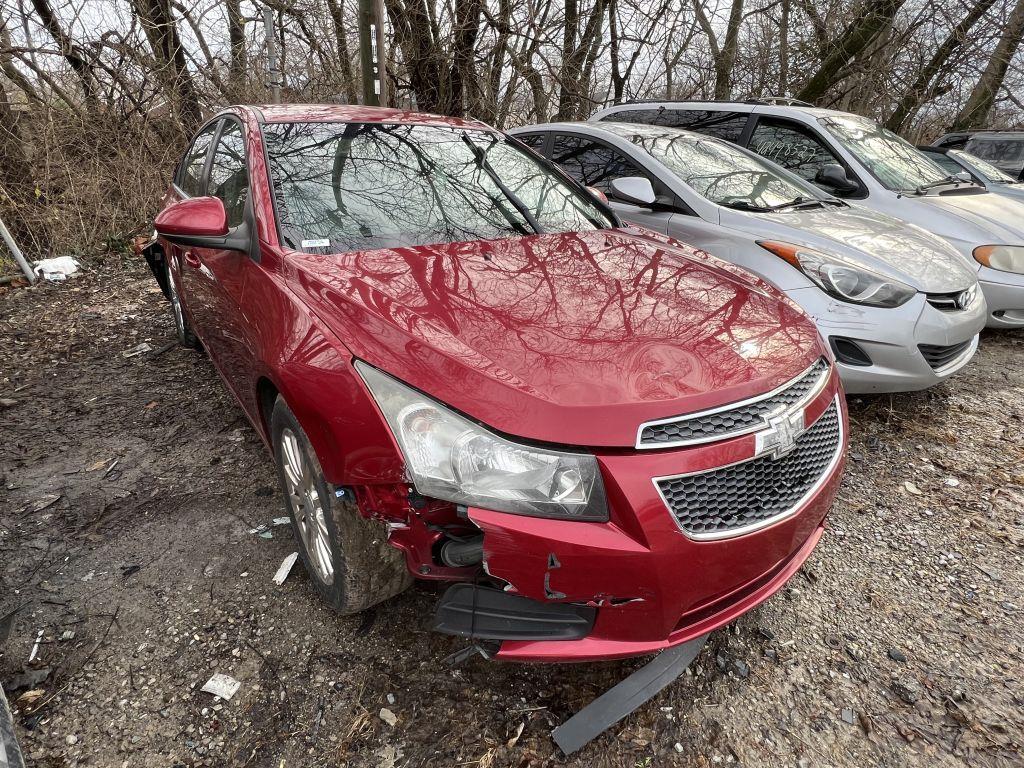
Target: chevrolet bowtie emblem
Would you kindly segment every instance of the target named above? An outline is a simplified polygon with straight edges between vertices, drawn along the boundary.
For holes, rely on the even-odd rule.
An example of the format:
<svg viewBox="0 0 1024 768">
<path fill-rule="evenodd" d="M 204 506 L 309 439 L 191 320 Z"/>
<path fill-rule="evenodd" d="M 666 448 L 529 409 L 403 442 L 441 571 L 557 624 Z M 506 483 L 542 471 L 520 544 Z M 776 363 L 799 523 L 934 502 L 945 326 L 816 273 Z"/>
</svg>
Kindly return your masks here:
<svg viewBox="0 0 1024 768">
<path fill-rule="evenodd" d="M 770 418 L 767 428 L 755 434 L 756 441 L 755 456 L 761 456 L 767 454 L 773 459 L 778 459 L 792 451 L 795 447 L 797 438 L 805 431 L 804 412 L 802 408 L 792 412 L 783 414 Z"/>
</svg>

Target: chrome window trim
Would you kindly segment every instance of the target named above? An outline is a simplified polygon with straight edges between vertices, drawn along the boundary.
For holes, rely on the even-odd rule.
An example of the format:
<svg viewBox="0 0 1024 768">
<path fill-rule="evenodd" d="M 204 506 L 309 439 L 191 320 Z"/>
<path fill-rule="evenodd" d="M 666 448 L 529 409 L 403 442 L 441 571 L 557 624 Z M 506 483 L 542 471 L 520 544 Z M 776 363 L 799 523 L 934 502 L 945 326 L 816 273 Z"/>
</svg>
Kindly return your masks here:
<svg viewBox="0 0 1024 768">
<path fill-rule="evenodd" d="M 668 513 L 682 534 L 693 541 L 705 542 L 729 539 L 752 533 L 783 521 L 795 515 L 824 484 L 834 471 L 842 458 L 845 432 L 843 426 L 842 413 L 839 400 L 841 395 L 837 393 L 833 399 L 832 404 L 836 409 L 838 424 L 838 439 L 835 453 L 827 466 L 816 481 L 792 507 L 769 518 L 741 527 L 724 531 L 708 533 L 692 533 L 683 529 L 659 486 L 659 482 L 704 474 L 764 458 L 763 454 L 738 461 L 697 471 L 652 478 L 652 482 Z M 815 421 L 805 429 L 805 433 L 815 425 L 827 411 L 827 406 Z"/>
<path fill-rule="evenodd" d="M 693 413 L 644 422 L 638 427 L 635 447 L 639 450 L 654 450 L 699 445 L 754 433 L 768 426 L 769 422 L 763 418 L 759 423 L 741 429 L 700 438 L 679 440 L 654 444 L 643 442 L 642 436 L 645 429 L 666 424 L 680 423 L 737 409 L 775 397 L 798 383 L 805 377 L 823 360 L 826 364 L 825 371 L 809 392 L 801 399 L 785 410 L 795 410 L 805 406 L 823 390 L 829 379 L 833 367 L 826 357 L 820 357 L 800 374 L 767 393 L 706 410 Z"/>
</svg>

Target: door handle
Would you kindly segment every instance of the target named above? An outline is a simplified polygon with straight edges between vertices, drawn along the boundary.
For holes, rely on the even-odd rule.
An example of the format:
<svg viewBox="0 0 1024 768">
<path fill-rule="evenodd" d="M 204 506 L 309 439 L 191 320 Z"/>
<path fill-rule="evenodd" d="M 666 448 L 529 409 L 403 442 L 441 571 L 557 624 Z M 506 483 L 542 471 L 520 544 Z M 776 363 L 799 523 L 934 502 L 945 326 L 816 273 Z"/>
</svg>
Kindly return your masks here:
<svg viewBox="0 0 1024 768">
<path fill-rule="evenodd" d="M 184 253 L 184 259 L 185 263 L 191 267 L 198 268 L 202 265 L 198 257 L 193 251 L 189 250 Z"/>
</svg>

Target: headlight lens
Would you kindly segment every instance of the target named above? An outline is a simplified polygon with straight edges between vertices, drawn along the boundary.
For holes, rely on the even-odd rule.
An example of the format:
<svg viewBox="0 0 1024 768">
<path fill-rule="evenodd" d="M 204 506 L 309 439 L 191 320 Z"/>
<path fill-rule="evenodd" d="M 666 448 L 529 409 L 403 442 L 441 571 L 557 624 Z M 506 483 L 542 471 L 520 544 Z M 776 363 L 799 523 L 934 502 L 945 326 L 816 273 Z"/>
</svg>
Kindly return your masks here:
<svg viewBox="0 0 1024 768">
<path fill-rule="evenodd" d="M 418 492 L 425 496 L 500 511 L 541 517 L 593 521 L 608 521 L 607 502 L 596 458 L 591 455 L 566 453 L 517 444 L 496 435 L 370 365 L 357 361 L 356 367 L 385 417 L 403 453 L 408 471 Z"/>
<path fill-rule="evenodd" d="M 1024 274 L 1024 246 L 998 245 L 988 245 L 975 248 L 973 252 L 975 260 L 984 265 L 996 270 Z"/>
<path fill-rule="evenodd" d="M 891 308 L 899 306 L 910 300 L 917 292 L 913 287 L 899 281 L 879 275 L 862 267 L 851 264 L 839 258 L 811 249 L 787 243 L 759 241 L 760 246 L 782 258 L 801 271 L 819 287 L 827 293 L 844 301 L 867 305 Z"/>
</svg>

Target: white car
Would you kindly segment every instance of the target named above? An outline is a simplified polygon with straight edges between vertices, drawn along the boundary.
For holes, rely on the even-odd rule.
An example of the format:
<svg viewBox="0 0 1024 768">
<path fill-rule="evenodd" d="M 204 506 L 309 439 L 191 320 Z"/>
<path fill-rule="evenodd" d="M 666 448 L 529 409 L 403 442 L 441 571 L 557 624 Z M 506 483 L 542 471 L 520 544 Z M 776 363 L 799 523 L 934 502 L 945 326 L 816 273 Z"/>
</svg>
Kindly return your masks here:
<svg viewBox="0 0 1024 768">
<path fill-rule="evenodd" d="M 988 305 L 988 327 L 1024 328 L 1024 203 L 986 192 L 984 188 L 951 176 L 910 144 L 870 119 L 843 112 L 816 108 L 790 100 L 771 99 L 761 102 L 659 102 L 618 105 L 597 112 L 590 120 L 641 123 L 684 128 L 723 138 L 751 149 L 835 195 L 920 226 L 950 242 L 975 269 Z"/>
<path fill-rule="evenodd" d="M 967 179 L 984 187 L 991 192 L 1024 202 L 1024 183 L 1020 182 L 994 165 L 961 149 L 919 145 L 918 149 L 951 175 L 965 174 Z"/>
<path fill-rule="evenodd" d="M 851 393 L 907 391 L 930 387 L 961 369 L 974 354 L 987 314 L 974 272 L 947 243 L 914 226 L 869 209 L 849 205 L 758 156 L 731 143 L 680 130 L 634 124 L 604 123 L 555 123 L 514 129 L 509 133 L 548 158 L 581 183 L 608 195 L 610 207 L 622 218 L 689 243 L 755 273 L 776 285 L 816 321 L 817 327 L 834 352 L 846 390 Z"/>
</svg>

